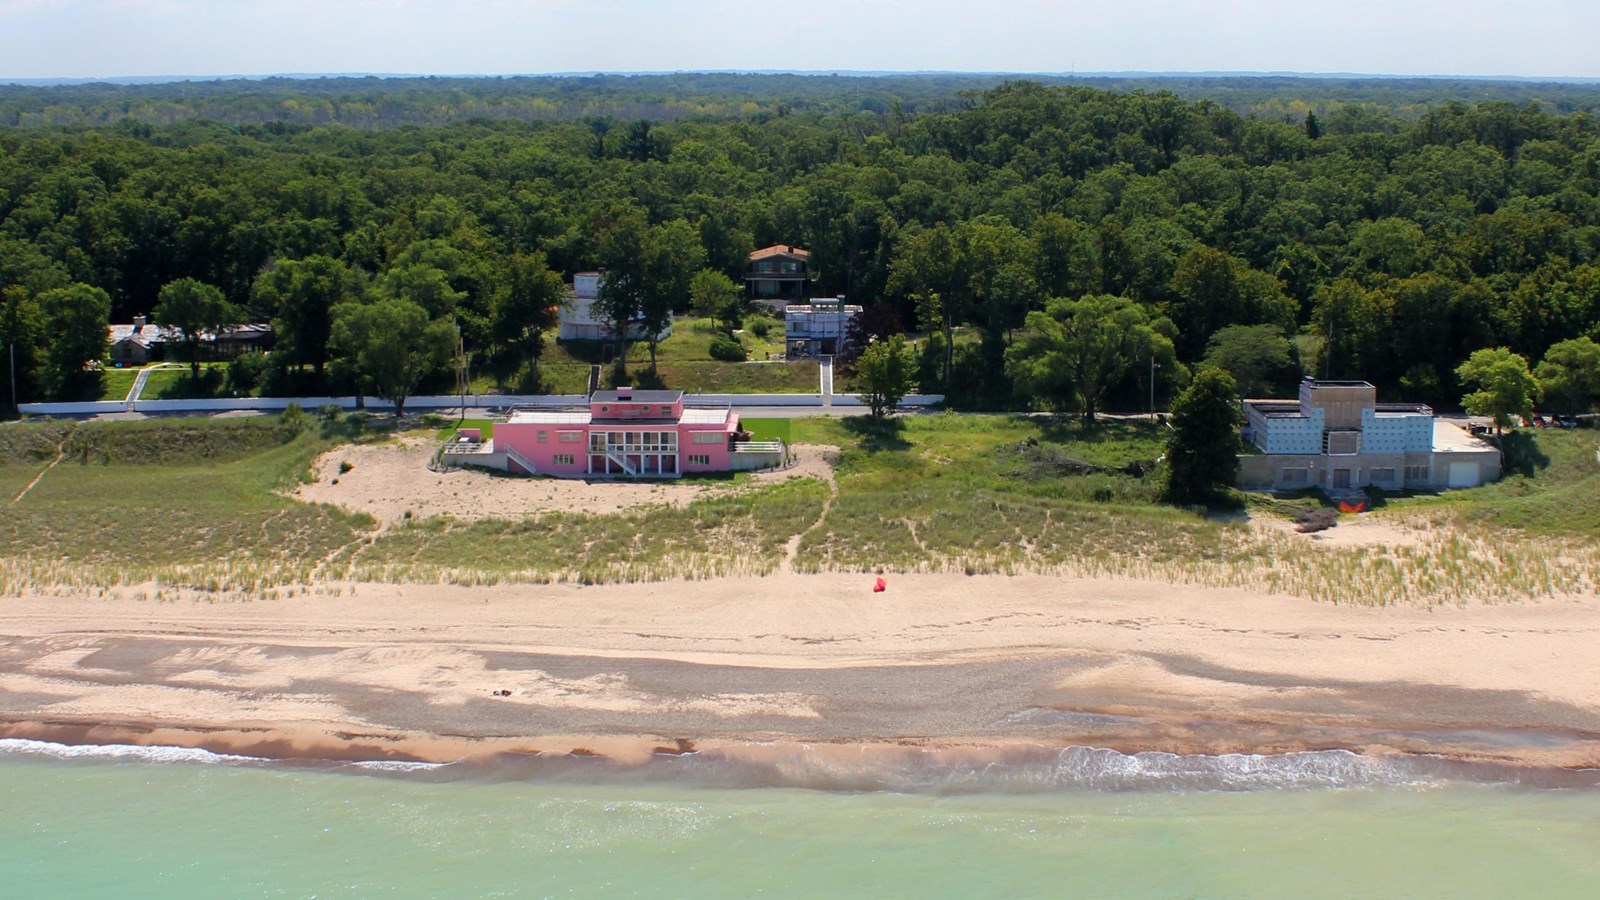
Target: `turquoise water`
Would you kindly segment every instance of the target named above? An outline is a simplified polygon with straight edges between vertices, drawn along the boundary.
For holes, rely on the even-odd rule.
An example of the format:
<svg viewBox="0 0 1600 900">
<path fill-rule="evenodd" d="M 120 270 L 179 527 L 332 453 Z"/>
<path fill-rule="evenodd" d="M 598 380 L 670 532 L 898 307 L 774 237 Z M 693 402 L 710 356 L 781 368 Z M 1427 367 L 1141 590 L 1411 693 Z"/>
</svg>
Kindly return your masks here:
<svg viewBox="0 0 1600 900">
<path fill-rule="evenodd" d="M 828 791 L 778 787 L 725 788 L 643 778 L 498 771 L 310 769 L 177 754 L 178 762 L 151 762 L 148 757 L 64 759 L 33 751 L 0 753 L 0 894 L 5 897 L 443 897 L 470 896 L 589 897 L 913 896 L 918 897 L 1211 896 L 1600 897 L 1600 790 L 1542 789 L 1403 776 L 1364 780 L 1360 786 L 1194 790 L 1157 779 L 1116 790 L 1065 786 L 1022 790 L 1003 772 L 984 790 L 905 793 Z"/>
</svg>

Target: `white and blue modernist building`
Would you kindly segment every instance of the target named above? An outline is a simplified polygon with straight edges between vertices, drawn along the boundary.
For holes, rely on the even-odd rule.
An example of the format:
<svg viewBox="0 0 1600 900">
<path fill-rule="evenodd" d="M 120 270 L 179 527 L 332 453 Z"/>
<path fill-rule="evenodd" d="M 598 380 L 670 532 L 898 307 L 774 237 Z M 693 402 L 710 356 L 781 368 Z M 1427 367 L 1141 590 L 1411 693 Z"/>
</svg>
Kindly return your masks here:
<svg viewBox="0 0 1600 900">
<path fill-rule="evenodd" d="M 1421 404 L 1377 403 L 1375 386 L 1363 381 L 1321 381 L 1308 378 L 1301 382 L 1298 400 L 1244 400 L 1244 438 L 1262 452 L 1242 455 L 1239 484 L 1244 489 L 1293 490 L 1314 487 L 1329 491 L 1359 490 L 1370 486 L 1387 490 L 1430 490 L 1471 487 L 1499 478 L 1501 461 L 1499 450 L 1451 423 L 1437 419 L 1430 407 Z"/>
</svg>

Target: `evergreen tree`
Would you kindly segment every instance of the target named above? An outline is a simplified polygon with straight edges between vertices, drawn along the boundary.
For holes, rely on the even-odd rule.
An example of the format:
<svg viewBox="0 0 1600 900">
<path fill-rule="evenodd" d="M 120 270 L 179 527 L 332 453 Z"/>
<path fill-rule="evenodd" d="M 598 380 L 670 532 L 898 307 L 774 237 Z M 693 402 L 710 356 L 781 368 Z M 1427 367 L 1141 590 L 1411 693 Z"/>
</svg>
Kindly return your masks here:
<svg viewBox="0 0 1600 900">
<path fill-rule="evenodd" d="M 1166 496 L 1172 503 L 1217 506 L 1237 480 L 1239 469 L 1238 455 L 1240 443 L 1238 430 L 1243 420 L 1233 377 L 1218 368 L 1205 368 L 1198 373 L 1190 385 L 1174 402 L 1170 416 L 1172 431 L 1166 452 L 1169 475 Z"/>
</svg>

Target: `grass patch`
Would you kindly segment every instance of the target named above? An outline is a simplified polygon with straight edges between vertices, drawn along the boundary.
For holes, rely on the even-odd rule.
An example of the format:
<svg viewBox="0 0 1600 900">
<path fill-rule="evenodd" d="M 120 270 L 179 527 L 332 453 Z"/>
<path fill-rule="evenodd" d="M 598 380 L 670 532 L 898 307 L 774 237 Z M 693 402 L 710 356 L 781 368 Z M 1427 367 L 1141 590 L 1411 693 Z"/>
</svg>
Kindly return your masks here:
<svg viewBox="0 0 1600 900">
<path fill-rule="evenodd" d="M 138 369 L 121 369 L 107 368 L 101 374 L 101 391 L 100 400 L 109 401 L 124 401 L 131 390 L 138 374 Z"/>
<path fill-rule="evenodd" d="M 1476 488 L 1393 500 L 1388 506 L 1400 510 L 1450 511 L 1464 526 L 1482 532 L 1488 529 L 1513 529 L 1551 537 L 1600 539 L 1600 464 L 1595 457 L 1600 444 L 1594 433 L 1583 430 L 1527 429 L 1506 434 L 1501 442 L 1506 453 L 1508 473 L 1502 480 Z"/>
<path fill-rule="evenodd" d="M 744 430 L 751 432 L 753 440 L 760 441 L 782 440 L 787 444 L 793 442 L 791 437 L 792 431 L 791 420 L 786 418 L 740 418 L 740 427 Z"/>
<path fill-rule="evenodd" d="M 685 318 L 675 321 L 673 333 L 658 345 L 657 374 L 666 387 L 693 393 L 816 393 L 819 388 L 818 364 L 813 361 L 783 361 L 785 342 L 782 322 L 770 323 L 765 341 L 747 329 L 735 335 L 750 353 L 750 362 L 738 363 L 713 360 L 708 350 L 714 333 L 707 319 Z M 582 393 L 586 390 L 591 364 L 606 364 L 615 345 L 599 342 L 564 342 L 548 348 L 539 368 L 545 385 L 551 393 Z M 635 342 L 629 345 L 627 361 L 630 372 L 642 374 L 649 366 L 649 348 L 645 342 Z"/>
<path fill-rule="evenodd" d="M 494 421 L 489 419 L 468 419 L 462 420 L 458 423 L 452 423 L 438 430 L 435 434 L 436 439 L 442 441 L 448 440 L 455 435 L 460 428 L 479 428 L 481 436 L 484 440 L 492 439 L 495 425 Z"/>
</svg>

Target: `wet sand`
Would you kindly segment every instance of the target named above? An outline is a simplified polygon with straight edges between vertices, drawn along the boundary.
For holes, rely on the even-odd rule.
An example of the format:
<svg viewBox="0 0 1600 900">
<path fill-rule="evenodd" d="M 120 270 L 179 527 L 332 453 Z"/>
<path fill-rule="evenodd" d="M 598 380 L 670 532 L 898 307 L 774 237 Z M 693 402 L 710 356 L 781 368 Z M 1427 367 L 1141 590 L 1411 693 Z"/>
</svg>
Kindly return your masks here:
<svg viewBox="0 0 1600 900">
<path fill-rule="evenodd" d="M 878 595 L 862 575 L 781 575 L 761 578 L 584 587 L 569 585 L 483 587 L 342 585 L 337 593 L 235 603 L 37 596 L 0 600 L 0 735 L 72 742 L 168 744 L 271 757 L 449 760 L 498 752 L 597 753 L 624 758 L 692 749 L 820 744 L 974 750 L 1027 744 L 1211 753 L 1343 748 L 1364 752 L 1416 752 L 1521 765 L 1600 766 L 1600 684 L 1591 653 L 1600 634 L 1600 601 L 1591 596 L 1462 609 L 1349 608 L 1229 590 L 1133 581 L 1027 577 L 898 576 Z"/>
</svg>

